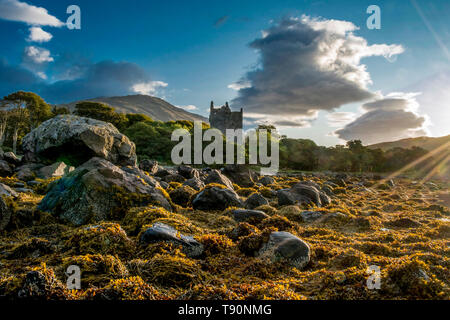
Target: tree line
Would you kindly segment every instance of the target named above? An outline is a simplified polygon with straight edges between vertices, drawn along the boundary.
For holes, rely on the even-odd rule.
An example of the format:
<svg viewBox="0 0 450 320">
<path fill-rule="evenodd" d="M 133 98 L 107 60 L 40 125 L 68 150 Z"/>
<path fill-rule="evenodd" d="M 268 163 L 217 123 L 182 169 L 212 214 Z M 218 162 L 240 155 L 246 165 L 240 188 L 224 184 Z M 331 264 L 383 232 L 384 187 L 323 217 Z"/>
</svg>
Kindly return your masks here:
<svg viewBox="0 0 450 320">
<path fill-rule="evenodd" d="M 130 138 L 136 145 L 137 154 L 140 159 L 154 159 L 164 163 L 171 163 L 171 150 L 178 143 L 170 140 L 173 130 L 182 128 L 192 132 L 193 122 L 185 120 L 163 122 L 154 120 L 143 114 L 125 114 L 116 112 L 114 108 L 104 103 L 86 101 L 77 103 L 73 112 L 63 107 L 51 106 L 35 93 L 30 92 L 18 91 L 3 98 L 0 102 L 0 147 L 11 150 L 15 153 L 20 150 L 20 142 L 23 136 L 44 121 L 60 114 L 73 114 L 112 123 L 120 131 Z M 310 139 L 295 139 L 282 136 L 279 145 L 280 167 L 284 169 L 311 171 L 320 171 L 324 170 L 342 172 L 388 172 L 397 170 L 425 155 L 427 151 L 418 147 L 406 149 L 402 148 L 396 148 L 386 151 L 364 147 L 360 140 L 349 141 L 344 145 L 337 145 L 332 147 L 318 146 Z M 260 126 L 255 130 L 266 129 L 276 129 L 272 126 Z M 208 129 L 210 125 L 203 123 L 203 129 Z M 205 141 L 205 146 L 209 143 Z"/>
<path fill-rule="evenodd" d="M 285 138 L 280 141 L 280 167 L 288 169 L 311 171 L 357 172 L 390 172 L 398 170 L 404 167 L 408 164 L 428 153 L 428 151 L 419 147 L 414 147 L 406 149 L 397 147 L 387 151 L 379 149 L 372 149 L 362 145 L 360 140 L 349 141 L 344 145 L 338 145 L 331 147 L 317 146 L 312 140 L 306 139 L 295 139 Z M 411 168 L 413 170 L 418 168 Z"/>
<path fill-rule="evenodd" d="M 308 171 L 365 172 L 389 172 L 398 170 L 417 159 L 425 155 L 428 151 L 420 147 L 404 148 L 396 148 L 386 151 L 379 149 L 372 149 L 362 145 L 360 140 L 349 141 L 344 145 L 337 145 L 332 147 L 318 146 L 310 139 L 295 139 L 282 136 L 279 145 L 280 167 L 284 169 Z M 171 121 L 164 122 L 152 120 L 149 116 L 137 114 L 119 114 L 110 106 L 95 102 L 84 102 L 77 105 L 74 113 L 80 115 L 113 123 L 120 131 L 126 135 L 136 144 L 137 154 L 140 159 L 154 159 L 164 163 L 171 164 L 171 150 L 178 143 L 170 140 L 173 130 L 181 128 L 193 132 L 193 123 L 187 120 Z M 274 126 L 260 125 L 257 129 L 276 130 Z M 209 129 L 209 124 L 203 123 L 203 130 Z M 246 163 L 248 163 L 248 147 L 246 143 Z M 203 148 L 211 142 L 203 142 Z M 270 151 L 270 141 L 267 147 Z"/>
</svg>

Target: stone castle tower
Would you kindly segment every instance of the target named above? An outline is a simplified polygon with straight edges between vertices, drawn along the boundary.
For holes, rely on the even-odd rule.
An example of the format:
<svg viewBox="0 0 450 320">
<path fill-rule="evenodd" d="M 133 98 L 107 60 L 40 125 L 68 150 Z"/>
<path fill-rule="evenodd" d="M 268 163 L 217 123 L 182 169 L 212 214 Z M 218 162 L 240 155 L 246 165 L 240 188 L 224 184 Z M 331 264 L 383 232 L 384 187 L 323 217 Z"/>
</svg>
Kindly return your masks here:
<svg viewBox="0 0 450 320">
<path fill-rule="evenodd" d="M 222 106 L 219 108 L 214 108 L 214 104 L 211 100 L 209 119 L 209 122 L 211 127 L 219 129 L 222 133 L 226 134 L 226 129 L 243 129 L 243 110 L 241 107 L 240 111 L 232 112 L 229 106 L 227 101 L 224 106 Z"/>
</svg>

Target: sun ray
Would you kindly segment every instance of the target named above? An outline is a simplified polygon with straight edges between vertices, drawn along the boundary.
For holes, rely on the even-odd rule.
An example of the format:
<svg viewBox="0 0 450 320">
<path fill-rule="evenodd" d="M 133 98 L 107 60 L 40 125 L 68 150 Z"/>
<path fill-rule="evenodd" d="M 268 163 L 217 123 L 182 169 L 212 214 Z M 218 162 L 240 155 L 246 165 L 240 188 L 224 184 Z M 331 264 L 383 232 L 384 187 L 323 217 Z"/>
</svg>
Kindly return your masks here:
<svg viewBox="0 0 450 320">
<path fill-rule="evenodd" d="M 413 5 L 427 28 L 439 46 L 442 50 L 447 59 L 450 60 L 450 53 L 448 49 L 445 44 L 440 37 L 424 14 L 422 10 L 418 4 L 415 0 L 411 0 L 412 5 Z"/>
<path fill-rule="evenodd" d="M 396 177 L 407 170 L 410 169 L 426 160 L 431 157 L 439 153 L 444 150 L 449 150 L 450 146 L 450 141 L 429 152 L 423 156 L 417 159 L 400 169 L 394 172 L 387 177 L 383 179 L 382 179 L 377 183 L 373 186 L 375 187 L 379 186 Z"/>
<path fill-rule="evenodd" d="M 413 174 L 415 178 L 422 178 L 427 175 L 430 171 L 434 169 L 435 166 L 440 164 L 443 159 L 450 153 L 450 151 L 447 151 L 443 150 L 445 151 L 439 153 L 432 158 L 429 162 L 422 165 L 418 170 L 417 174 Z"/>
<path fill-rule="evenodd" d="M 450 159 L 450 154 L 447 154 L 447 155 L 444 160 L 443 160 L 435 166 L 434 167 L 420 182 L 420 184 L 422 184 L 428 181 L 435 175 L 440 172 L 441 168 L 445 166 L 448 161 L 449 163 Z"/>
</svg>

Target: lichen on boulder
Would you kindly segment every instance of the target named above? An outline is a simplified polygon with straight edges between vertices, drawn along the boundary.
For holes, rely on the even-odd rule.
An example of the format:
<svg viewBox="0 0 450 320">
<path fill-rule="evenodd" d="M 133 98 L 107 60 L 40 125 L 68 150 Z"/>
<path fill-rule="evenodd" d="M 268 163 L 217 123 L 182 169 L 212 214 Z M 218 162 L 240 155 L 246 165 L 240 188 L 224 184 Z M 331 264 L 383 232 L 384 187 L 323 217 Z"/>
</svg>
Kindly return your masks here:
<svg viewBox="0 0 450 320">
<path fill-rule="evenodd" d="M 93 158 L 69 174 L 51 184 L 48 193 L 38 206 L 39 210 L 51 212 L 62 219 L 75 225 L 104 220 L 122 218 L 127 208 L 134 206 L 139 206 L 154 203 L 162 206 L 171 211 L 170 204 L 158 188 L 158 182 L 135 167 L 129 168 L 125 167 L 119 168 L 108 161 L 100 158 Z"/>
<path fill-rule="evenodd" d="M 34 129 L 22 139 L 22 147 L 26 161 L 37 161 L 45 159 L 54 161 L 59 158 L 66 156 L 71 158 L 75 165 L 80 164 L 95 156 L 103 158 L 110 161 L 115 164 L 124 165 L 136 165 L 136 159 L 135 144 L 122 134 L 112 124 L 98 120 L 72 115 L 59 115 L 44 122 L 38 127 Z"/>
</svg>

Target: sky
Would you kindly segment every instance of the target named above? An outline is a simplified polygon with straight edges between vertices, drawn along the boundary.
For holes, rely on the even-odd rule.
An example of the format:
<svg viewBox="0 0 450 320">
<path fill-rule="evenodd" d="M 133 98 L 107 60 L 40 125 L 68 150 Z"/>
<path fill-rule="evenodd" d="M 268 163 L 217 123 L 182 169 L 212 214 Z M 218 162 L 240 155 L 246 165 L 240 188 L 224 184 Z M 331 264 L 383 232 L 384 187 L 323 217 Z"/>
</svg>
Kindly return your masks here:
<svg viewBox="0 0 450 320">
<path fill-rule="evenodd" d="M 246 128 L 262 123 L 272 123 L 287 137 L 313 139 L 317 144 L 330 146 L 343 143 L 347 140 L 359 139 L 368 144 L 424 135 L 439 136 L 450 134 L 450 19 L 450 2 L 445 0 L 337 1 L 269 0 L 209 1 L 108 1 L 60 0 L 56 1 L 0 0 L 0 97 L 18 90 L 34 91 L 53 104 L 104 96 L 117 96 L 131 94 L 146 94 L 160 97 L 191 112 L 207 116 L 211 99 L 217 107 L 228 101 L 233 110 L 243 108 Z M 67 7 L 76 4 L 81 10 L 81 29 L 69 29 Z M 366 21 L 372 15 L 366 11 L 371 4 L 380 7 L 380 29 L 368 29 Z"/>
</svg>

